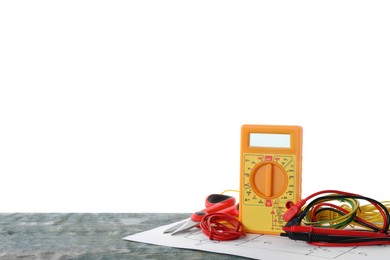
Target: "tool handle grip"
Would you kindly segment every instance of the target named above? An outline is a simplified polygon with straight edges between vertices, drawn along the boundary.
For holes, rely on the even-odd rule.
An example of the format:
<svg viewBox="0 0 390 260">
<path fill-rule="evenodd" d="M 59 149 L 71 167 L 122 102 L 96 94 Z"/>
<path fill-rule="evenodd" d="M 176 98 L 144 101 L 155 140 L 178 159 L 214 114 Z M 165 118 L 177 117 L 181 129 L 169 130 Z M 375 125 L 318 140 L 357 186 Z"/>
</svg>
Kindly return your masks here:
<svg viewBox="0 0 390 260">
<path fill-rule="evenodd" d="M 206 199 L 206 203 L 205 201 L 206 208 L 200 211 L 196 212 L 192 214 L 191 219 L 196 222 L 200 222 L 205 215 L 209 213 L 212 213 L 219 212 L 228 208 L 235 205 L 235 198 L 233 197 L 221 194 L 210 194 Z M 230 212 L 232 211 L 227 211 Z"/>
<path fill-rule="evenodd" d="M 238 217 L 239 213 L 238 204 L 236 205 L 234 205 L 225 209 L 223 209 L 217 212 L 220 213 L 221 213 L 236 217 Z"/>
</svg>

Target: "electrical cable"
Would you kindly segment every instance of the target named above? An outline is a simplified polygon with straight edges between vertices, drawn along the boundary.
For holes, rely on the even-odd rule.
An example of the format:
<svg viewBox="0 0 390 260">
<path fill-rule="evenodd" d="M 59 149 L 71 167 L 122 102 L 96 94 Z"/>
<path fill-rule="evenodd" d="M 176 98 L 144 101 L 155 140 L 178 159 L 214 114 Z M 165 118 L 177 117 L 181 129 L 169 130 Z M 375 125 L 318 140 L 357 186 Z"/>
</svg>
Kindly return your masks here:
<svg viewBox="0 0 390 260">
<path fill-rule="evenodd" d="M 209 237 L 210 240 L 217 240 L 221 241 L 232 240 L 239 238 L 241 236 L 245 236 L 244 228 L 240 221 L 236 218 L 227 214 L 221 213 L 210 213 L 203 217 L 199 225 L 202 233 Z"/>
<path fill-rule="evenodd" d="M 286 233 L 281 235 L 296 240 L 303 240 L 315 245 L 328 246 L 348 246 L 369 245 L 390 244 L 390 235 L 388 234 L 390 223 L 390 217 L 389 210 L 390 202 L 386 202 L 382 203 L 368 197 L 341 191 L 328 190 L 315 193 L 302 200 L 289 208 L 283 216 L 284 220 L 288 223 L 282 228 Z M 369 205 L 360 206 L 360 200 L 369 202 Z M 337 201 L 343 205 L 336 205 L 331 201 Z M 364 229 L 354 229 L 355 225 Z M 316 197 L 327 193 L 332 193 L 324 196 Z M 310 200 L 311 200 L 305 207 L 304 205 Z M 383 225 L 379 226 L 382 221 Z"/>
</svg>

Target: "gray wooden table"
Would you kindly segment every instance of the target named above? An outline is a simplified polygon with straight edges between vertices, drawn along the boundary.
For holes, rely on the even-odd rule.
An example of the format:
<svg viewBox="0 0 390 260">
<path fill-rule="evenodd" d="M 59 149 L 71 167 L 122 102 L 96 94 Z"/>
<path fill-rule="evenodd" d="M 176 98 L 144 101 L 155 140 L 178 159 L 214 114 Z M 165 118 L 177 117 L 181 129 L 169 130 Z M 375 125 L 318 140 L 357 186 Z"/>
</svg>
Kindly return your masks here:
<svg viewBox="0 0 390 260">
<path fill-rule="evenodd" d="M 137 214 L 133 213 L 119 214 L 104 213 L 94 214 L 75 213 L 51 214 L 40 214 L 16 213 L 14 214 L 0 214 L 0 259 L 245 259 L 239 257 L 198 251 L 166 247 L 127 241 L 123 240 L 124 237 L 183 219 L 191 214 Z"/>
</svg>

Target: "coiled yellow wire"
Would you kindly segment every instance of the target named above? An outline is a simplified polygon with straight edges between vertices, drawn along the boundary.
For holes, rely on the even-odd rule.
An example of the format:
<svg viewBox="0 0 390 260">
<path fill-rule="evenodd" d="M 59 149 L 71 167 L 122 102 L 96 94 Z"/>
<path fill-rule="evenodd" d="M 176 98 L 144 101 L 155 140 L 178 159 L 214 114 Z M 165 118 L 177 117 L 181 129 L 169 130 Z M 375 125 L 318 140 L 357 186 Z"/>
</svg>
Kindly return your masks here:
<svg viewBox="0 0 390 260">
<path fill-rule="evenodd" d="M 369 229 L 369 228 L 354 221 L 355 216 L 359 217 L 372 224 L 380 228 L 380 226 L 383 222 L 383 217 L 376 207 L 371 204 L 364 205 L 360 205 L 359 201 L 355 199 L 345 199 L 336 203 L 332 202 L 332 204 L 336 205 L 348 211 L 348 213 L 344 215 L 338 213 L 330 210 L 324 210 L 317 213 L 315 217 L 317 221 L 311 221 L 313 218 L 313 207 L 309 210 L 306 216 L 302 221 L 303 224 L 308 225 L 312 225 L 318 227 L 338 228 L 336 229 L 344 228 L 348 226 L 353 227 L 358 226 L 364 229 Z M 390 211 L 390 201 L 382 201 L 381 203 Z M 324 202 L 329 203 L 332 201 L 324 200 L 319 202 L 320 203 Z M 317 210 L 326 207 L 320 206 Z"/>
<path fill-rule="evenodd" d="M 338 229 L 343 228 L 349 225 L 353 220 L 357 214 L 359 207 L 359 201 L 352 199 L 344 199 L 341 203 L 335 204 L 337 203 L 331 203 L 348 210 L 348 213 L 344 215 L 338 213 L 330 210 L 325 210 L 317 213 L 315 217 L 317 221 L 311 221 L 313 218 L 313 208 L 309 209 L 309 210 L 306 216 L 302 221 L 303 224 L 308 225 L 312 225 L 316 227 L 323 227 L 334 228 Z M 334 200 L 323 200 L 318 203 L 328 202 L 327 203 Z M 317 211 L 322 208 L 325 208 L 320 206 Z"/>
</svg>

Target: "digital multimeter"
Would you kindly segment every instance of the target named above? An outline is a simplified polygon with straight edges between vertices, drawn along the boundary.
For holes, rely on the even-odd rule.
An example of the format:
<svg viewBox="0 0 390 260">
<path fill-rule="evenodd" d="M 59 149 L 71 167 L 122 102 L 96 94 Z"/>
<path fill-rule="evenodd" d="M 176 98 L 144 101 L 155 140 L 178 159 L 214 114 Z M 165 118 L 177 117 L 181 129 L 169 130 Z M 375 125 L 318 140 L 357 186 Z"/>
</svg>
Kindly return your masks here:
<svg viewBox="0 0 390 260">
<path fill-rule="evenodd" d="M 297 126 L 253 125 L 243 125 L 241 129 L 240 202 L 239 218 L 248 233 L 279 234 L 283 232 L 282 227 L 286 224 L 282 217 L 286 210 L 286 205 L 298 202 L 301 198 L 302 144 L 302 127 Z"/>
</svg>

